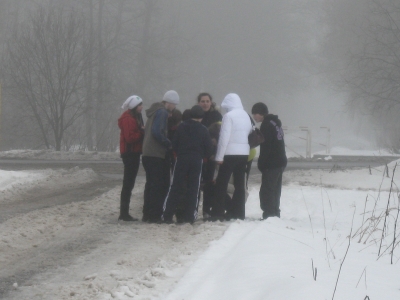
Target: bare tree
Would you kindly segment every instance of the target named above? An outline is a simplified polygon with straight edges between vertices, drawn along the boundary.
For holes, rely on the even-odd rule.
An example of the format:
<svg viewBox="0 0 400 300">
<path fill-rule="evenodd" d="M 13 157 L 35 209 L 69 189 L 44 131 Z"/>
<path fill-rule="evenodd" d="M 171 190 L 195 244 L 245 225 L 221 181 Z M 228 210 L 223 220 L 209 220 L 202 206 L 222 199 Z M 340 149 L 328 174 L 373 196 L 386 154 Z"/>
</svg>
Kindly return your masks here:
<svg viewBox="0 0 400 300">
<path fill-rule="evenodd" d="M 61 150 L 64 134 L 84 112 L 84 103 L 82 99 L 83 75 L 87 67 L 88 57 L 88 52 L 84 42 L 84 22 L 78 13 L 72 11 L 66 12 L 61 8 L 52 6 L 47 8 L 41 6 L 33 16 L 32 14 L 31 20 L 23 25 L 8 46 L 5 62 L 4 73 L 6 82 L 5 86 L 10 97 L 19 102 L 25 118 L 30 118 L 34 120 L 34 125 L 40 134 L 44 145 L 48 148 L 53 147 L 57 150 Z"/>
<path fill-rule="evenodd" d="M 350 54 L 351 69 L 345 78 L 345 82 L 352 92 L 352 104 L 357 106 L 361 100 L 367 110 L 371 113 L 383 111 L 387 112 L 391 110 L 400 108 L 400 8 L 400 4 L 395 2 L 384 4 L 375 1 L 370 11 L 368 25 L 364 31 L 362 48 L 358 51 Z"/>
<path fill-rule="evenodd" d="M 327 71 L 337 88 L 348 93 L 348 106 L 353 113 L 369 117 L 371 127 L 376 135 L 379 144 L 395 152 L 400 152 L 400 134 L 398 130 L 398 113 L 400 109 L 400 3 L 391 0 L 347 1 L 340 0 L 334 2 L 327 2 L 329 7 L 326 11 L 328 19 L 325 40 L 325 58 L 329 62 Z"/>
<path fill-rule="evenodd" d="M 166 88 L 170 88 L 178 72 L 174 66 L 177 60 L 183 66 L 184 52 L 189 41 L 181 37 L 172 23 L 177 23 L 174 9 L 168 9 L 168 3 L 158 0 L 139 0 L 135 1 L 119 0 L 84 1 L 38 0 L 21 8 L 24 14 L 21 18 L 25 23 L 13 22 L 7 26 L 15 29 L 10 36 L 7 54 L 3 56 L 4 67 L 0 70 L 7 83 L 4 100 L 5 108 L 9 115 L 24 114 L 20 120 L 6 117 L 5 122 L 6 139 L 9 147 L 57 148 L 56 141 L 62 136 L 61 148 L 66 149 L 75 148 L 104 151 L 115 151 L 118 146 L 118 133 L 117 120 L 121 112 L 121 102 L 133 93 L 141 95 L 148 104 L 159 99 Z M 52 38 L 56 33 L 61 36 L 65 33 L 65 26 L 59 30 L 44 28 L 47 21 L 39 20 L 38 14 L 26 22 L 26 10 L 40 8 L 42 15 L 54 23 L 58 15 L 48 16 L 48 10 L 55 12 L 62 11 L 63 22 L 67 23 L 69 16 L 79 11 L 76 17 L 76 43 L 77 47 L 73 57 L 67 54 L 65 47 L 56 46 L 63 38 Z M 47 85 L 54 90 L 61 81 L 59 72 L 60 68 L 55 62 L 60 60 L 67 67 L 66 59 L 60 59 L 65 55 L 74 63 L 81 60 L 74 70 L 67 66 L 68 74 L 77 81 L 70 80 L 69 84 L 76 83 L 75 92 L 63 100 L 71 104 L 65 112 L 64 125 L 58 125 L 60 109 L 53 109 L 45 102 L 57 103 Z M 52 81 L 44 79 L 51 75 Z M 56 49 L 62 49 L 62 53 L 57 53 Z M 64 131 L 60 133 L 62 127 Z"/>
</svg>

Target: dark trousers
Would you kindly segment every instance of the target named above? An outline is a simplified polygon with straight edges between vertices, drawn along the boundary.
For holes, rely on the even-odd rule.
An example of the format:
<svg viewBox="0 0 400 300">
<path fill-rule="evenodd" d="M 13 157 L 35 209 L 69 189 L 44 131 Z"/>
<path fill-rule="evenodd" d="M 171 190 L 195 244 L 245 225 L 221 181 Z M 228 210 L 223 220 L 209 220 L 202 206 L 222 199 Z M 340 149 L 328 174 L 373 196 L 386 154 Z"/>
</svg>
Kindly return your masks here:
<svg viewBox="0 0 400 300">
<path fill-rule="evenodd" d="M 144 193 L 143 218 L 143 222 L 144 221 L 156 222 L 161 220 L 161 216 L 163 212 L 163 205 L 165 198 L 167 194 L 170 183 L 170 164 L 169 160 L 156 157 L 144 156 L 143 155 L 142 160 L 143 166 L 146 172 L 146 181 Z"/>
<path fill-rule="evenodd" d="M 262 171 L 262 181 L 259 194 L 260 200 L 260 205 L 263 212 L 263 219 L 275 216 L 280 217 L 280 202 L 282 182 L 282 175 L 285 168 L 275 168 L 273 169 L 267 169 Z"/>
<path fill-rule="evenodd" d="M 248 181 L 252 165 L 253 160 L 251 160 L 247 162 L 246 165 L 246 189 L 248 189 Z"/>
<path fill-rule="evenodd" d="M 215 193 L 213 201 L 211 216 L 223 219 L 225 215 L 225 199 L 227 191 L 227 187 L 231 176 L 233 173 L 234 183 L 234 192 L 232 198 L 232 208 L 230 218 L 245 219 L 245 174 L 248 155 L 225 155 L 223 163 L 219 168 L 218 175 L 216 180 Z"/>
<path fill-rule="evenodd" d="M 213 199 L 211 198 L 213 197 L 214 185 L 213 181 L 216 168 L 216 162 L 213 160 L 209 160 L 203 164 L 203 214 L 210 214 Z"/>
<path fill-rule="evenodd" d="M 124 166 L 124 170 L 123 183 L 121 192 L 120 203 L 120 217 L 125 217 L 129 215 L 129 208 L 131 195 L 133 190 L 140 163 L 140 153 L 131 153 L 127 154 L 122 154 L 122 158 Z"/>
<path fill-rule="evenodd" d="M 182 155 L 177 158 L 175 166 L 171 185 L 163 207 L 163 221 L 171 221 L 181 198 L 182 192 L 186 190 L 186 199 L 184 209 L 183 221 L 186 222 L 193 223 L 197 217 L 198 205 L 198 197 L 200 188 L 200 184 L 202 167 L 202 159 L 203 158 L 191 155 Z"/>
</svg>

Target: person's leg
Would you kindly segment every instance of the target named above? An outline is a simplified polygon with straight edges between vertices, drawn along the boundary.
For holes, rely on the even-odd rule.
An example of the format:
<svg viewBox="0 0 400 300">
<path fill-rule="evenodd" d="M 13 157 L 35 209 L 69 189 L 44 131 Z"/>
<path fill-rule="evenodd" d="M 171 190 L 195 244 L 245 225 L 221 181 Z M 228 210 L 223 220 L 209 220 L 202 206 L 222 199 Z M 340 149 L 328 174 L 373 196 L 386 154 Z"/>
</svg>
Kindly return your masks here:
<svg viewBox="0 0 400 300">
<path fill-rule="evenodd" d="M 216 168 L 216 162 L 212 160 L 210 162 L 210 160 L 203 164 L 202 178 L 203 178 L 202 182 L 203 200 L 203 216 L 210 215 L 211 207 L 212 203 L 212 199 L 214 188 L 215 182 L 213 182 L 215 170 Z"/>
<path fill-rule="evenodd" d="M 246 189 L 245 184 L 247 156 L 235 156 L 235 161 L 233 173 L 234 185 L 234 193 L 232 197 L 232 218 L 245 219 L 245 193 Z"/>
<path fill-rule="evenodd" d="M 160 219 L 163 212 L 163 208 L 164 202 L 168 194 L 171 183 L 171 172 L 170 161 L 165 159 L 161 159 L 159 173 L 160 182 L 159 186 L 158 201 L 157 211 L 156 216 Z"/>
<path fill-rule="evenodd" d="M 140 153 L 134 153 L 123 157 L 124 169 L 123 186 L 122 186 L 120 202 L 120 214 L 119 219 L 128 219 L 129 215 L 129 208 L 132 191 L 134 187 L 135 181 L 139 167 L 140 161 Z M 134 219 L 130 217 L 131 220 Z"/>
<path fill-rule="evenodd" d="M 143 217 L 143 221 L 157 222 L 161 220 L 161 216 L 163 211 L 163 205 L 169 186 L 170 171 L 170 167 L 169 162 L 165 159 L 160 158 L 156 157 L 142 157 L 143 165 L 145 169 L 146 173 L 146 183 L 144 197 Z"/>
<path fill-rule="evenodd" d="M 170 183 L 170 165 L 168 160 L 156 157 L 151 157 L 151 179 L 152 183 L 149 188 L 149 192 L 148 213 L 148 221 L 153 222 L 157 222 L 161 221 L 161 216 L 163 212 L 163 205 L 169 189 Z"/>
<path fill-rule="evenodd" d="M 201 174 L 202 168 L 202 158 L 189 158 L 191 159 L 187 163 L 190 167 L 188 171 L 187 184 L 188 182 L 188 196 L 186 204 L 185 215 L 185 222 L 193 223 L 197 218 L 198 212 L 198 205 L 199 199 L 198 197 L 200 189 Z"/>
<path fill-rule="evenodd" d="M 163 204 L 163 209 L 162 220 L 168 222 L 172 222 L 172 219 L 177 207 L 180 198 L 179 197 L 182 191 L 182 187 L 187 173 L 187 162 L 179 157 L 176 162 L 173 175 L 171 184 L 168 192 Z"/>
<path fill-rule="evenodd" d="M 262 171 L 262 181 L 259 194 L 260 200 L 260 205 L 263 212 L 263 218 L 266 219 L 266 218 L 276 216 L 277 211 L 276 210 L 276 189 L 279 177 L 279 174 L 281 174 L 281 168 L 277 168 L 275 169 L 268 169 Z"/>
<path fill-rule="evenodd" d="M 253 160 L 249 161 L 246 164 L 246 191 L 248 188 L 248 181 L 252 165 Z"/>
<path fill-rule="evenodd" d="M 179 192 L 177 207 L 176 206 L 175 214 L 177 222 L 177 223 L 181 223 L 185 222 L 185 214 L 187 195 L 188 191 L 187 186 L 187 176 L 185 176 L 184 181 L 182 184 L 181 189 Z"/>
<path fill-rule="evenodd" d="M 150 215 L 150 205 L 152 201 L 151 199 L 154 198 L 153 193 L 155 187 L 154 186 L 154 171 L 152 157 L 143 156 L 142 159 L 143 166 L 145 170 L 146 174 L 146 180 L 144 192 L 143 216 L 142 221 L 148 222 L 149 221 Z"/>
<path fill-rule="evenodd" d="M 213 197 L 215 193 L 215 183 L 211 182 L 207 182 L 204 184 L 203 191 L 203 217 L 208 218 L 211 214 L 213 200 Z"/>
<path fill-rule="evenodd" d="M 234 205 L 232 199 L 232 198 L 229 193 L 226 193 L 225 196 L 225 218 L 226 220 L 230 220 L 230 219 L 234 218 Z M 228 185 L 229 187 L 229 184 Z"/>
<path fill-rule="evenodd" d="M 280 217 L 280 203 L 282 184 L 282 180 L 284 168 L 279 169 L 281 170 L 280 175 L 279 173 L 276 186 L 275 199 L 275 211 L 276 216 Z"/>
<path fill-rule="evenodd" d="M 212 203 L 212 207 L 211 214 L 214 219 L 224 219 L 225 209 L 225 195 L 226 197 L 228 183 L 233 171 L 233 165 L 234 161 L 231 156 L 225 156 L 224 161 L 222 165 L 220 165 L 216 181 L 215 192 Z"/>
</svg>

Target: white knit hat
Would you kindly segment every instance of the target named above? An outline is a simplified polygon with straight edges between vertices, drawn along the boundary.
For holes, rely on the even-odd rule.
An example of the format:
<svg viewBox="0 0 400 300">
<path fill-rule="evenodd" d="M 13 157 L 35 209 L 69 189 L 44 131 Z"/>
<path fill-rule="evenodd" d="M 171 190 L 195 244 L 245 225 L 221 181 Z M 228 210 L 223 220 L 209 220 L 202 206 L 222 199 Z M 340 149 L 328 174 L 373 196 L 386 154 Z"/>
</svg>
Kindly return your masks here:
<svg viewBox="0 0 400 300">
<path fill-rule="evenodd" d="M 125 110 L 126 109 L 132 109 L 139 105 L 139 104 L 143 102 L 142 98 L 136 95 L 132 95 L 124 102 L 121 108 Z"/>
<path fill-rule="evenodd" d="M 163 101 L 165 101 L 172 104 L 178 105 L 180 100 L 179 96 L 177 92 L 173 90 L 170 90 L 165 93 L 163 97 Z"/>
</svg>

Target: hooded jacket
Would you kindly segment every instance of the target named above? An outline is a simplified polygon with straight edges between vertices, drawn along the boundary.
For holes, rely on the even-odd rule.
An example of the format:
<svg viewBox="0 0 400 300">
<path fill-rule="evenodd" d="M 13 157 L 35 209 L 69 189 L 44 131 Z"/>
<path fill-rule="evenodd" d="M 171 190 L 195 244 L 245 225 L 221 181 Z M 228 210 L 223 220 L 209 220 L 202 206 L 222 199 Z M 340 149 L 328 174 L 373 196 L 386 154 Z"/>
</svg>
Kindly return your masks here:
<svg viewBox="0 0 400 300">
<path fill-rule="evenodd" d="M 226 96 L 221 105 L 221 106 L 227 113 L 223 116 L 221 128 L 216 157 L 215 161 L 223 161 L 224 155 L 249 155 L 250 149 L 248 142 L 248 136 L 252 129 L 252 126 L 249 115 L 244 110 L 239 95 L 231 93 Z"/>
<path fill-rule="evenodd" d="M 120 129 L 120 150 L 121 156 L 126 155 L 130 153 L 141 153 L 142 149 L 142 144 L 144 133 L 142 129 L 143 121 L 140 114 L 137 120 L 131 113 L 129 109 L 122 114 L 118 120 L 118 125 Z"/>
<path fill-rule="evenodd" d="M 146 110 L 147 121 L 145 127 L 145 132 L 142 152 L 143 156 L 157 157 L 165 159 L 167 150 L 171 147 L 171 143 L 167 136 L 168 131 L 167 128 L 168 112 L 165 108 L 165 106 L 161 102 L 153 103 L 150 108 Z"/>
<path fill-rule="evenodd" d="M 284 135 L 282 128 L 282 124 L 277 115 L 269 114 L 265 116 L 263 121 L 260 127 L 260 130 L 266 140 L 260 145 L 260 152 L 258 160 L 258 167 L 260 171 L 267 169 L 272 169 L 277 168 L 286 167 L 287 163 L 287 159 L 285 150 Z"/>
<path fill-rule="evenodd" d="M 193 157 L 198 157 L 199 159 L 208 158 L 212 155 L 212 144 L 210 135 L 206 127 L 200 123 L 192 119 L 190 119 L 181 123 L 178 127 L 174 136 L 172 143 L 173 149 L 176 153 L 178 157 L 185 155 L 190 155 Z"/>
</svg>

